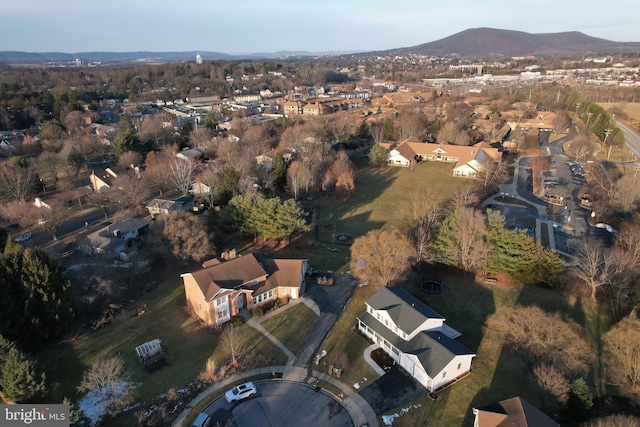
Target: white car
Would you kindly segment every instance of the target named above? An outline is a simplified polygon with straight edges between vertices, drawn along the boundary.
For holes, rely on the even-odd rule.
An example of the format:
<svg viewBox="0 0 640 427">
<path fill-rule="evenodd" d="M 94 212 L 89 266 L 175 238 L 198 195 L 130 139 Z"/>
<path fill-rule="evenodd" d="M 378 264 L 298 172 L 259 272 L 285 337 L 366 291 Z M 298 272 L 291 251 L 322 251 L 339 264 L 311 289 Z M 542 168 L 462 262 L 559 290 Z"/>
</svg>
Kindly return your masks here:
<svg viewBox="0 0 640 427">
<path fill-rule="evenodd" d="M 31 232 L 27 232 L 19 236 L 14 239 L 15 242 L 22 242 L 28 240 L 31 236 Z"/>
<path fill-rule="evenodd" d="M 242 400 L 251 397 L 257 393 L 257 389 L 252 382 L 246 382 L 248 383 L 241 384 L 226 392 L 225 397 L 226 401 L 230 403 Z"/>
</svg>

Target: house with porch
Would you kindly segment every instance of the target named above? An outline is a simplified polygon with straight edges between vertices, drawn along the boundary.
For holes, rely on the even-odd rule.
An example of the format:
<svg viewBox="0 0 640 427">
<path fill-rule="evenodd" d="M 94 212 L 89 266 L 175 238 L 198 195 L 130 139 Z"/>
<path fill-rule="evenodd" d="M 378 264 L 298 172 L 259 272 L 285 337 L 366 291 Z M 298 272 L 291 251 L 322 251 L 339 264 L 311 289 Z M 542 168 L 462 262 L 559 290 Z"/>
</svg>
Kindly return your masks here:
<svg viewBox="0 0 640 427">
<path fill-rule="evenodd" d="M 410 167 L 420 161 L 436 161 L 454 163 L 453 172 L 453 177 L 458 177 L 477 178 L 485 169 L 487 162 L 500 162 L 502 158 L 502 153 L 485 142 L 480 142 L 472 146 L 463 146 L 444 144 L 425 143 L 420 141 L 417 138 L 413 137 L 402 142 L 396 147 L 390 150 L 388 157 L 388 164 L 392 166 L 397 166 Z"/>
<path fill-rule="evenodd" d="M 366 311 L 357 317 L 359 331 L 381 347 L 400 366 L 429 391 L 436 391 L 468 374 L 475 354 L 454 340 L 462 334 L 445 324 L 445 318 L 440 315 L 403 289 L 396 287 L 383 287 L 365 302 Z"/>
<path fill-rule="evenodd" d="M 304 292 L 305 276 L 308 266 L 308 259 L 273 259 L 264 257 L 261 253 L 256 252 L 229 260 L 217 258 L 203 262 L 202 269 L 180 275 L 184 283 L 187 305 L 194 314 L 209 326 L 219 325 L 226 322 L 239 313 L 242 308 L 249 309 L 274 302 L 279 298 L 297 299 Z"/>
</svg>

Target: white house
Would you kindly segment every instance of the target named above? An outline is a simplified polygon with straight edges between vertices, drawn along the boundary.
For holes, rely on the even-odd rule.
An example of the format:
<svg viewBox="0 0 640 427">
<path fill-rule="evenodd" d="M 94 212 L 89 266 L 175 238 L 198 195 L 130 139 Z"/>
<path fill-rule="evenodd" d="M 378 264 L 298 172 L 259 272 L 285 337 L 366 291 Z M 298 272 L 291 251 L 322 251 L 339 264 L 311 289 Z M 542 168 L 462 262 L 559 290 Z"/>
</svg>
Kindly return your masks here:
<svg viewBox="0 0 640 427">
<path fill-rule="evenodd" d="M 476 355 L 454 339 L 461 334 L 445 324 L 445 318 L 434 311 L 404 290 L 396 287 L 385 287 L 376 292 L 366 303 L 366 311 L 357 317 L 358 327 L 361 332 L 376 343 L 416 380 L 431 392 L 443 387 L 470 372 L 472 360 Z"/>
<path fill-rule="evenodd" d="M 411 165 L 421 161 L 438 161 L 442 162 L 455 163 L 453 170 L 453 176 L 460 177 L 476 178 L 485 169 L 485 165 L 492 162 L 500 162 L 502 158 L 502 153 L 497 149 L 484 142 L 478 143 L 472 146 L 461 146 L 445 144 L 440 144 L 424 143 L 413 137 L 402 142 L 395 148 L 391 150 L 388 155 L 388 164 L 392 166 L 397 166 L 410 167 Z"/>
</svg>

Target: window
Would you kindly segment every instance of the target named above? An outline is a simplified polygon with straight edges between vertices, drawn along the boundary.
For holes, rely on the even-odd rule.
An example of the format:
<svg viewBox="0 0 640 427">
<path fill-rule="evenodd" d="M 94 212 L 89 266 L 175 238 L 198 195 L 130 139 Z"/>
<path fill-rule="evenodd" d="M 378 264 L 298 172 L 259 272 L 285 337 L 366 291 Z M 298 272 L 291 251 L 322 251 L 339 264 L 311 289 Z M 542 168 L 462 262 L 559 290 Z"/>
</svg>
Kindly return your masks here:
<svg viewBox="0 0 640 427">
<path fill-rule="evenodd" d="M 267 298 L 272 298 L 273 296 L 273 290 L 269 290 L 267 296 Z"/>
<path fill-rule="evenodd" d="M 461 368 L 461 363 L 459 363 L 457 367 L 458 370 L 462 369 Z"/>
<path fill-rule="evenodd" d="M 388 319 L 385 318 L 384 321 L 385 326 L 389 327 L 387 326 L 389 326 L 389 322 Z"/>
<path fill-rule="evenodd" d="M 447 373 L 445 372 L 443 372 L 442 377 L 442 378 L 446 378 Z"/>
<path fill-rule="evenodd" d="M 376 319 L 379 320 L 380 320 L 381 316 L 380 318 L 380 314 L 381 313 L 377 312 L 375 314 Z"/>
</svg>

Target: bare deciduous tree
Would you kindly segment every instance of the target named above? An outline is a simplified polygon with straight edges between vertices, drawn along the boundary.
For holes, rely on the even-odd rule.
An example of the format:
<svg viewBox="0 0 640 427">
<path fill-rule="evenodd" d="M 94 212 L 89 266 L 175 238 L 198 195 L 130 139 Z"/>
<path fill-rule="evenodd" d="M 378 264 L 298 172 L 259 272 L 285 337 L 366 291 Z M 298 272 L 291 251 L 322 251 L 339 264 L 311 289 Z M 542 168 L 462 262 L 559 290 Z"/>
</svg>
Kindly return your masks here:
<svg viewBox="0 0 640 427">
<path fill-rule="evenodd" d="M 181 262 L 186 263 L 190 258 L 199 262 L 215 254 L 215 249 L 211 242 L 212 240 L 211 236 L 207 230 L 206 225 L 200 216 L 195 216 L 185 212 L 179 211 L 174 212 L 167 216 L 163 216 L 153 224 L 147 237 L 148 242 L 147 246 L 153 250 L 161 253 L 167 249 Z"/>
<path fill-rule="evenodd" d="M 465 146 L 470 144 L 470 139 L 466 131 L 462 130 L 457 124 L 452 121 L 447 121 L 442 127 L 439 131 L 436 137 L 436 141 L 440 144 L 446 144 L 461 145 Z"/>
<path fill-rule="evenodd" d="M 298 201 L 298 196 L 300 191 L 305 185 L 308 180 L 308 171 L 300 161 L 296 160 L 297 161 L 292 162 L 287 171 L 287 187 L 290 192 L 294 194 L 294 200 Z"/>
<path fill-rule="evenodd" d="M 126 208 L 134 208 L 144 201 L 148 194 L 149 189 L 134 170 L 129 170 L 117 176 L 117 178 L 113 182 L 118 189 L 113 192 L 109 194 L 117 200 Z"/>
<path fill-rule="evenodd" d="M 148 153 L 145 160 L 145 168 L 144 179 L 150 184 L 157 187 L 161 196 L 169 187 L 171 181 L 170 176 L 167 172 L 170 164 L 175 154 L 172 146 L 166 146 L 161 151 L 155 152 L 153 151 Z"/>
<path fill-rule="evenodd" d="M 577 161 L 580 161 L 581 159 L 585 159 L 592 156 L 595 148 L 589 141 L 585 134 L 574 141 L 571 145 L 571 149 L 576 158 Z"/>
<path fill-rule="evenodd" d="M 79 392 L 96 392 L 107 404 L 107 413 L 113 416 L 119 413 L 124 408 L 133 402 L 136 390 L 138 385 L 132 382 L 130 374 L 125 367 L 124 360 L 119 356 L 114 356 L 109 358 L 101 359 L 93 363 L 91 367 L 85 372 L 78 388 Z"/>
<path fill-rule="evenodd" d="M 19 202 L 24 202 L 26 196 L 29 192 L 34 178 L 33 170 L 24 159 L 13 158 L 0 164 L 0 182 L 5 191 L 13 198 Z"/>
<path fill-rule="evenodd" d="M 378 144 L 385 141 L 385 132 L 381 122 L 373 122 L 370 126 L 370 133 L 372 137 L 375 144 Z"/>
<path fill-rule="evenodd" d="M 635 310 L 630 316 L 626 317 L 610 329 L 603 337 L 604 344 L 603 355 L 606 378 L 609 383 L 617 387 L 620 393 L 640 403 L 640 321 L 637 317 Z"/>
<path fill-rule="evenodd" d="M 51 202 L 48 208 L 44 207 L 37 210 L 37 213 L 39 224 L 47 233 L 51 235 L 54 241 L 58 241 L 58 236 L 57 236 L 59 228 L 69 219 L 69 213 L 63 202 L 59 201 L 57 202 Z"/>
<path fill-rule="evenodd" d="M 376 287 L 381 287 L 389 285 L 404 274 L 410 266 L 410 261 L 414 255 L 414 250 L 408 239 L 397 230 L 390 231 L 384 230 L 372 230 L 365 235 L 356 239 L 351 247 L 351 269 L 356 277 L 362 282 L 367 282 Z"/>
<path fill-rule="evenodd" d="M 640 181 L 633 175 L 624 175 L 614 183 L 614 191 L 612 199 L 613 204 L 623 213 L 629 212 L 640 198 Z"/>
<path fill-rule="evenodd" d="M 517 305 L 512 309 L 499 312 L 488 319 L 486 328 L 503 333 L 507 342 L 527 352 L 534 363 L 542 363 L 550 365 L 565 375 L 584 373 L 588 372 L 593 356 L 592 350 L 575 322 L 563 319 L 558 313 L 550 314 L 535 306 L 523 306 Z"/>
<path fill-rule="evenodd" d="M 486 268 L 489 257 L 489 249 L 484 242 L 485 228 L 485 220 L 481 212 L 472 208 L 464 207 L 457 210 L 443 221 L 435 243 L 440 259 L 445 263 L 462 267 L 467 272 L 479 270 Z"/>
<path fill-rule="evenodd" d="M 191 186 L 192 176 L 196 168 L 199 166 L 200 162 L 190 158 L 183 159 L 179 158 L 174 158 L 171 162 L 169 166 L 171 174 L 171 182 L 181 191 L 183 195 L 187 195 Z"/>
<path fill-rule="evenodd" d="M 606 255 L 606 250 L 600 242 L 590 241 L 586 241 L 578 250 L 576 256 L 576 263 L 573 269 L 575 276 L 583 282 L 590 289 L 590 297 L 595 300 L 598 289 L 609 283 L 611 277 L 609 264 L 612 260 Z"/>
<path fill-rule="evenodd" d="M 604 417 L 591 420 L 583 424 L 584 427 L 636 427 L 640 426 L 640 418 L 631 415 L 621 414 L 615 414 Z"/>
<path fill-rule="evenodd" d="M 22 227 L 27 227 L 33 225 L 35 222 L 37 213 L 34 205 L 29 203 L 22 203 L 15 200 L 10 202 L 1 204 L 0 207 L 0 211 L 4 217 L 16 222 Z"/>
<path fill-rule="evenodd" d="M 475 190 L 472 185 L 464 185 L 456 190 L 447 201 L 447 207 L 450 212 L 454 212 L 457 210 L 468 207 L 473 207 L 477 206 L 480 200 L 479 196 Z"/>
<path fill-rule="evenodd" d="M 570 389 L 569 382 L 563 373 L 559 372 L 553 365 L 547 364 L 542 364 L 540 365 L 536 365 L 533 369 L 533 374 L 538 385 L 546 392 L 551 394 L 559 402 L 563 404 L 567 403 L 569 396 Z"/>
<path fill-rule="evenodd" d="M 408 198 L 400 204 L 398 211 L 398 215 L 404 218 L 405 226 L 407 230 L 407 234 L 414 246 L 415 250 L 415 259 L 418 264 L 422 261 L 429 262 L 434 261 L 434 255 L 432 249 L 432 242 L 438 226 L 442 219 L 443 213 L 441 197 L 427 190 L 411 192 Z"/>
<path fill-rule="evenodd" d="M 237 357 L 243 352 L 243 347 L 240 334 L 237 328 L 229 321 L 222 329 L 222 337 L 221 337 L 223 345 L 229 354 L 232 360 L 233 365 L 237 367 L 238 366 Z"/>
</svg>

